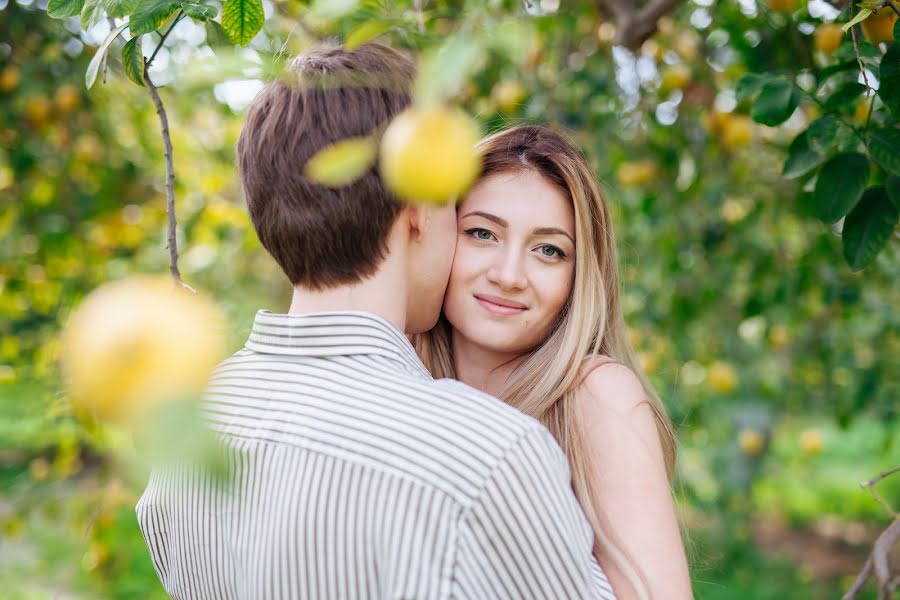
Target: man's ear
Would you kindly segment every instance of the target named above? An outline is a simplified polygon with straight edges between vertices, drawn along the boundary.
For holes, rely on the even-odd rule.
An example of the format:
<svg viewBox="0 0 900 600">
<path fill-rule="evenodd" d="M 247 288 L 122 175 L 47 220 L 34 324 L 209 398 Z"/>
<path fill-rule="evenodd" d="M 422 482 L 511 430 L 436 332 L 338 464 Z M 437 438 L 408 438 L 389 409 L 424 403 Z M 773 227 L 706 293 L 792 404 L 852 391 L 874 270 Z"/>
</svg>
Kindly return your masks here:
<svg viewBox="0 0 900 600">
<path fill-rule="evenodd" d="M 420 204 L 409 204 L 404 207 L 405 218 L 409 225 L 409 240 L 416 242 L 420 242 L 427 232 L 430 226 L 431 212 L 427 206 Z"/>
</svg>

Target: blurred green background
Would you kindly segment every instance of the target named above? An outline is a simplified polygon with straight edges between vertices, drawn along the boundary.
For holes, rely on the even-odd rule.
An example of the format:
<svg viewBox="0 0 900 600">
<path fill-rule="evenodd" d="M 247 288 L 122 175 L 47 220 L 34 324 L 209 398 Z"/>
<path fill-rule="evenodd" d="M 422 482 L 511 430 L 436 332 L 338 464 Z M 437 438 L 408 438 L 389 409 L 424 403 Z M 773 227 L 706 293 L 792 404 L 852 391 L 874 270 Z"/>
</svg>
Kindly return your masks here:
<svg viewBox="0 0 900 600">
<path fill-rule="evenodd" d="M 750 119 L 751 103 L 735 90 L 746 72 L 781 73 L 802 85 L 831 65 L 856 61 L 849 34 L 826 39 L 822 25 L 848 16 L 823 1 L 687 0 L 659 24 L 659 32 L 633 51 L 611 46 L 616 30 L 593 3 L 525 2 L 266 2 L 263 32 L 218 71 L 197 63 L 212 56 L 204 26 L 186 19 L 173 31 L 151 70 L 169 114 L 174 148 L 181 273 L 187 282 L 213 296 L 229 317 L 231 350 L 241 347 L 256 309 L 286 310 L 291 289 L 257 241 L 243 204 L 234 166 L 234 148 L 244 109 L 261 84 L 255 62 L 286 56 L 320 39 L 377 34 L 397 47 L 426 50 L 425 67 L 441 67 L 429 84 L 468 108 L 486 132 L 518 122 L 549 123 L 566 131 L 583 147 L 608 191 L 620 248 L 626 316 L 634 344 L 679 429 L 678 486 L 697 598 L 840 598 L 865 560 L 874 539 L 890 520 L 887 512 L 858 483 L 900 463 L 898 437 L 900 264 L 895 234 L 871 265 L 855 272 L 844 261 L 838 228 L 812 218 L 805 197 L 814 181 L 781 177 L 790 141 L 822 112 L 816 102 L 803 102 L 781 126 L 769 128 Z M 0 413 L 0 588 L 8 598 L 164 598 L 132 513 L 146 474 L 124 464 L 72 416 L 58 378 L 58 334 L 72 308 L 95 286 L 133 273 L 166 273 L 164 164 L 159 124 L 147 90 L 125 79 L 114 48 L 106 71 L 88 92 L 84 72 L 110 27 L 104 19 L 84 31 L 77 17 L 53 21 L 41 2 L 0 0 Z M 897 117 L 882 102 L 850 97 L 838 114 L 843 127 L 896 127 Z M 900 506 L 900 475 L 876 488 L 889 504 Z M 866 42 L 858 32 L 864 58 L 877 60 L 886 47 Z M 428 52 L 443 43 L 450 49 L 429 63 Z M 146 35 L 145 55 L 159 38 Z M 883 182 L 886 175 L 875 168 L 870 178 Z"/>
</svg>

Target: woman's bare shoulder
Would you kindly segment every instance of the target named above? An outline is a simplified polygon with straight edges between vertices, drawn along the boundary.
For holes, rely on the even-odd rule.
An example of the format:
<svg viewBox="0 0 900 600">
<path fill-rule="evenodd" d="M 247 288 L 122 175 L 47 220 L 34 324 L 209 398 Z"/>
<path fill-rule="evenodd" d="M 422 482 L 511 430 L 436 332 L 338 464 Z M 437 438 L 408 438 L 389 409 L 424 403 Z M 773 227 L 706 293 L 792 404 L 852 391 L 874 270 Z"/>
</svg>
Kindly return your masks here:
<svg viewBox="0 0 900 600">
<path fill-rule="evenodd" d="M 626 365 L 607 356 L 600 355 L 589 359 L 584 365 L 580 382 L 575 392 L 576 405 L 583 411 L 614 411 L 619 414 L 632 412 L 637 407 L 646 404 L 646 392 L 638 375 Z"/>
</svg>

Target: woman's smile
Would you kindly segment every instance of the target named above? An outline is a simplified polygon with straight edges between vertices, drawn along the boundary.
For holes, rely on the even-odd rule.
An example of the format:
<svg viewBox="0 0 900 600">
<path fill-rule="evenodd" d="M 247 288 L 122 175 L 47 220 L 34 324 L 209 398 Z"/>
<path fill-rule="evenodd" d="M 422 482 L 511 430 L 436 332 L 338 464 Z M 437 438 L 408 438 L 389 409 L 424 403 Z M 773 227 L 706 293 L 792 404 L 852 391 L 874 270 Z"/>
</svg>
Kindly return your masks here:
<svg viewBox="0 0 900 600">
<path fill-rule="evenodd" d="M 511 316 L 520 314 L 527 310 L 527 306 L 521 303 L 491 295 L 483 294 L 475 294 L 474 297 L 479 304 L 487 311 L 495 315 L 502 316 Z"/>
</svg>

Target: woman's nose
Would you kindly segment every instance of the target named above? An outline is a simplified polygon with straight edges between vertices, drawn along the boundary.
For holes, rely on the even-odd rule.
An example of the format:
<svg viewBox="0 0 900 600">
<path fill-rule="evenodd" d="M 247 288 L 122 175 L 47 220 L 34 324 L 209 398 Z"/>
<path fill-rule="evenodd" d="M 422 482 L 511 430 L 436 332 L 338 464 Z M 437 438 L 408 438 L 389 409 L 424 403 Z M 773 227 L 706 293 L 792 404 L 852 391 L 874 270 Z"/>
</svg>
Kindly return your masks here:
<svg viewBox="0 0 900 600">
<path fill-rule="evenodd" d="M 498 253 L 487 273 L 488 280 L 503 289 L 510 290 L 521 289 L 525 287 L 526 283 L 523 260 L 523 256 L 518 251 L 505 251 Z"/>
</svg>

